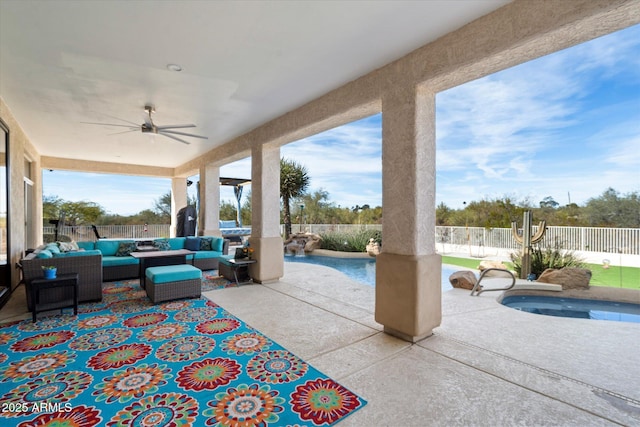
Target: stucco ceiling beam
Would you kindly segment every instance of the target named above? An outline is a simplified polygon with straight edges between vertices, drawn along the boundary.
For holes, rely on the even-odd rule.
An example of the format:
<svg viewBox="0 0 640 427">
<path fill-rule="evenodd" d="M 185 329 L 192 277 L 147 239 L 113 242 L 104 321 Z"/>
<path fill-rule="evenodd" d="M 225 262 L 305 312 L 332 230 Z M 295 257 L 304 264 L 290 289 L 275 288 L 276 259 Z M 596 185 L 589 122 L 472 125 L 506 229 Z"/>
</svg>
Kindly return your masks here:
<svg viewBox="0 0 640 427">
<path fill-rule="evenodd" d="M 167 178 L 171 178 L 175 176 L 175 172 L 174 168 L 136 165 L 132 164 L 123 164 L 108 162 L 102 162 L 72 159 L 45 156 L 41 156 L 41 167 L 44 169 L 73 171 L 78 172 L 100 173 L 121 175 L 140 176 Z"/>
</svg>

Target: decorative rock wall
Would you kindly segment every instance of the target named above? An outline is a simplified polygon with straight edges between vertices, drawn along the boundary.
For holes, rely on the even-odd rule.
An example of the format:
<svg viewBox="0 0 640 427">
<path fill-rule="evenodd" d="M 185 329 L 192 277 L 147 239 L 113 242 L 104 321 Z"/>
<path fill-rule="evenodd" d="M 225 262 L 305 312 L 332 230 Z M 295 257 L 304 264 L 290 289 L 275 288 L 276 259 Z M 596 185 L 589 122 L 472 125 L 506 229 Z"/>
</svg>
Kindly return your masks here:
<svg viewBox="0 0 640 427">
<path fill-rule="evenodd" d="M 316 249 L 320 249 L 321 247 L 322 238 L 318 234 L 310 233 L 297 233 L 289 236 L 289 237 L 284 243 L 284 249 L 285 253 L 297 254 L 301 251 L 304 251 L 306 253 L 311 252 Z"/>
</svg>

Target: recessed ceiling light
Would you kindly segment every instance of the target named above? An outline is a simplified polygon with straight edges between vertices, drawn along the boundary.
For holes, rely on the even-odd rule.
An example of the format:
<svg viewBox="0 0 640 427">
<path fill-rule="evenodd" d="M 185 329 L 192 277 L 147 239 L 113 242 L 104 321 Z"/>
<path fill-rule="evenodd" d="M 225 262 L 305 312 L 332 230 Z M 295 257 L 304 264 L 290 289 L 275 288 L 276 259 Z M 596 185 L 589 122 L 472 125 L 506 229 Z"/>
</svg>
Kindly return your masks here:
<svg viewBox="0 0 640 427">
<path fill-rule="evenodd" d="M 178 64 L 168 64 L 167 67 L 167 69 L 171 71 L 178 72 L 182 71 L 182 67 Z"/>
</svg>

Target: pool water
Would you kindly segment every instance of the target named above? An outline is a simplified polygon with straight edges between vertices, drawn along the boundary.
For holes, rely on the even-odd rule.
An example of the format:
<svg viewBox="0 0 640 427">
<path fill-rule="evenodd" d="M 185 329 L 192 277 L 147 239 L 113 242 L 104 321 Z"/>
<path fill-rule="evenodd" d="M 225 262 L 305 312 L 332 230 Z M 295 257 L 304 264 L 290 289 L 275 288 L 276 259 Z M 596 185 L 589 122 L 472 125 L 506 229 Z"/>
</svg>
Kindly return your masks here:
<svg viewBox="0 0 640 427">
<path fill-rule="evenodd" d="M 531 313 L 552 316 L 616 321 L 640 323 L 640 304 L 625 303 L 609 301 L 553 297 L 541 296 L 509 296 L 502 299 L 502 304 L 512 308 Z"/>
<path fill-rule="evenodd" d="M 374 258 L 340 258 L 321 256 L 293 256 L 285 255 L 285 262 L 289 262 L 308 263 L 330 267 L 340 271 L 349 277 L 355 280 L 370 286 L 375 286 L 375 268 L 376 264 Z M 450 275 L 459 270 L 458 268 L 452 266 L 442 265 L 442 291 L 453 289 L 448 279 Z"/>
</svg>

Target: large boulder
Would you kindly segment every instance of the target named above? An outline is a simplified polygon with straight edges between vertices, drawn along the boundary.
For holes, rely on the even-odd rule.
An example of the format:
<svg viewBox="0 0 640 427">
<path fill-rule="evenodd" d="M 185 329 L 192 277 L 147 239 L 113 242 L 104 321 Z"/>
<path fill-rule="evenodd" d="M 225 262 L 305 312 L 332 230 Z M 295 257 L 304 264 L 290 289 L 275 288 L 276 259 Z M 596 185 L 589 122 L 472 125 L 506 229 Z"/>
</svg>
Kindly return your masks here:
<svg viewBox="0 0 640 427">
<path fill-rule="evenodd" d="M 454 288 L 458 288 L 472 290 L 477 283 L 477 279 L 475 275 L 472 271 L 464 270 L 466 271 L 461 271 L 455 272 L 449 276 L 449 280 L 451 284 Z"/>
<path fill-rule="evenodd" d="M 481 273 L 485 270 L 495 268 L 504 270 L 508 270 L 508 267 L 500 261 L 485 260 L 480 262 L 478 269 Z M 485 277 L 503 277 L 505 273 L 498 271 L 490 271 L 485 274 Z"/>
<path fill-rule="evenodd" d="M 380 246 L 378 242 L 373 238 L 371 238 L 366 246 L 366 250 L 369 256 L 375 257 L 376 256 L 380 254 Z"/>
<path fill-rule="evenodd" d="M 588 289 L 590 280 L 592 275 L 591 271 L 587 269 L 571 267 L 566 267 L 559 269 L 546 269 L 536 281 L 539 282 L 561 285 L 563 290 L 572 289 Z"/>
</svg>

